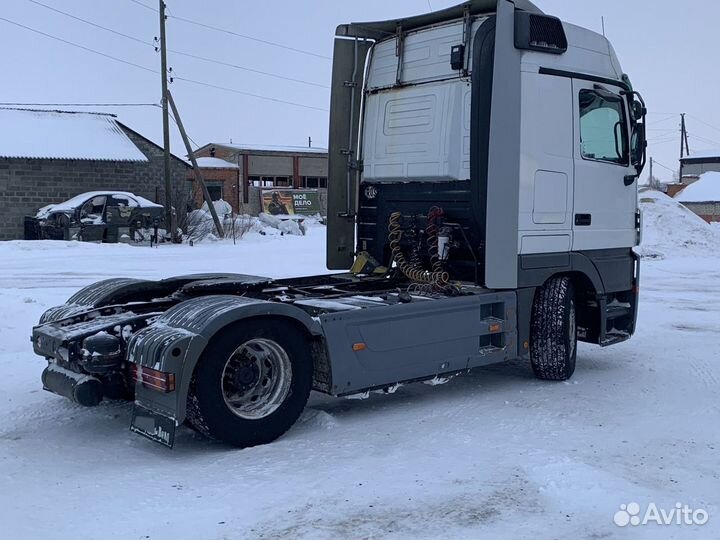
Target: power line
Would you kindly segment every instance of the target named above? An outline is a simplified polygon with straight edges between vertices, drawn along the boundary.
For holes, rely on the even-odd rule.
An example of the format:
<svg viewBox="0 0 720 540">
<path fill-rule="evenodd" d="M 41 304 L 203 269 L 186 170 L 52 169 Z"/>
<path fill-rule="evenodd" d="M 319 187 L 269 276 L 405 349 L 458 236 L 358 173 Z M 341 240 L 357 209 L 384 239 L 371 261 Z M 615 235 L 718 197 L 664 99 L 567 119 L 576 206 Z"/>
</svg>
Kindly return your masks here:
<svg viewBox="0 0 720 540">
<path fill-rule="evenodd" d="M 82 18 L 60 10 L 35 0 L 27 0 L 32 3 L 68 17 L 119 36 L 145 45 L 154 46 L 154 44 L 150 42 L 115 30 Z"/>
<path fill-rule="evenodd" d="M 245 39 L 284 49 L 298 53 L 329 60 L 331 57 L 310 51 L 251 36 L 211 25 L 190 19 L 169 14 L 167 17 L 173 19 L 198 26 L 208 29 L 224 33 Z M 151 7 L 138 0 L 130 0 L 131 2 L 157 13 L 157 9 Z"/>
<path fill-rule="evenodd" d="M 305 104 L 278 99 L 247 92 L 227 87 L 217 85 L 201 81 L 175 76 L 174 80 L 181 81 L 217 89 L 238 94 L 274 102 L 292 105 L 303 108 L 325 112 L 329 111 L 326 109 Z"/>
<path fill-rule="evenodd" d="M 122 59 L 96 50 L 58 37 L 24 25 L 0 16 L 0 20 L 32 32 L 66 44 L 106 58 L 150 72 L 157 74 L 158 72 L 152 69 L 133 62 Z"/>
<path fill-rule="evenodd" d="M 702 124 L 715 130 L 720 131 L 720 128 L 708 123 L 697 117 L 691 114 L 687 115 L 692 118 L 696 121 Z"/>
<path fill-rule="evenodd" d="M 129 0 L 132 2 L 147 9 L 152 11 L 156 13 L 158 12 L 158 10 L 141 2 L 138 0 Z"/>
<path fill-rule="evenodd" d="M 200 60 L 249 72 L 260 74 L 266 76 L 297 83 L 328 89 L 329 86 L 323 84 L 289 77 L 242 66 L 193 54 L 170 49 L 167 50 L 171 53 Z"/>
<path fill-rule="evenodd" d="M 666 169 L 671 172 L 676 172 L 676 170 L 669 167 L 659 162 L 653 158 L 653 163 L 654 165 L 658 165 Z"/>
<path fill-rule="evenodd" d="M 669 112 L 655 111 L 651 111 L 646 114 L 651 115 L 668 115 L 677 116 L 682 113 L 676 112 Z"/>
<path fill-rule="evenodd" d="M 177 16 L 169 15 L 169 18 L 173 19 L 205 28 L 261 43 L 283 49 L 323 59 L 330 60 L 331 57 L 306 50 L 293 47 L 243 34 L 238 33 L 233 31 L 203 23 L 186 18 Z M 138 0 L 130 0 L 143 6 Z"/>
<path fill-rule="evenodd" d="M 700 136 L 693 134 L 688 134 L 689 136 L 706 143 L 709 144 L 720 145 L 720 142 Z"/>
<path fill-rule="evenodd" d="M 247 67 L 219 60 L 172 49 L 167 49 L 171 53 L 210 63 L 216 64 L 266 76 L 297 83 L 323 88 L 330 88 L 326 85 L 309 81 L 298 79 Z M 48 9 L 52 11 L 97 28 L 150 47 L 156 48 L 154 43 L 118 31 L 52 7 L 36 0 L 28 0 L 29 2 Z"/>
<path fill-rule="evenodd" d="M 178 122 L 174 115 L 170 111 L 169 116 L 173 121 L 178 128 L 180 127 Z M 196 149 L 201 147 L 198 143 L 197 143 L 186 132 L 186 135 L 189 140 L 196 146 Z"/>
<path fill-rule="evenodd" d="M 658 146 L 664 144 L 673 143 L 677 143 L 677 138 L 673 138 L 673 139 L 657 141 L 647 141 L 653 146 Z"/>
<path fill-rule="evenodd" d="M 147 107 L 145 106 L 154 107 L 159 107 L 159 103 L 37 103 L 15 102 L 0 102 L 0 106 L 16 107 L 29 107 L 33 106 L 52 107 Z"/>
<path fill-rule="evenodd" d="M 160 72 L 135 63 L 125 60 L 84 46 L 35 29 L 10 20 L 0 16 L 0 20 L 38 34 L 97 55 L 156 74 Z M 194 84 L 210 87 L 246 96 L 273 102 L 286 104 L 309 109 L 327 112 L 327 109 L 280 99 L 247 92 L 191 79 L 179 77 L 174 77 L 175 80 L 180 80 Z"/>
</svg>

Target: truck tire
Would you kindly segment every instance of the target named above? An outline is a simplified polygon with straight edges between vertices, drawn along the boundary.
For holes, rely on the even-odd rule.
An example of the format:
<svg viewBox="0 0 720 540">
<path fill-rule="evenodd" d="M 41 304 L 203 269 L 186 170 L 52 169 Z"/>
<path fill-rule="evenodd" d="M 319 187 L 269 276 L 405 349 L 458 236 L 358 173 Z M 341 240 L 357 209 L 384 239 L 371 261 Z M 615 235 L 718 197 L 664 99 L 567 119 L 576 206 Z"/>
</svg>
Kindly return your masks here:
<svg viewBox="0 0 720 540">
<path fill-rule="evenodd" d="M 567 380 L 573 375 L 576 363 L 577 345 L 577 335 L 575 305 L 575 293 L 573 283 L 568 277 L 560 276 L 550 279 L 536 291 L 532 313 L 530 339 L 530 359 L 535 376 L 539 379 L 561 381 Z"/>
<path fill-rule="evenodd" d="M 269 443 L 281 436 L 293 425 L 305 407 L 312 385 L 313 364 L 308 340 L 304 333 L 291 323 L 280 320 L 266 320 L 243 321 L 227 327 L 212 340 L 201 357 L 192 379 L 187 404 L 187 418 L 192 427 L 207 436 L 241 448 Z"/>
</svg>

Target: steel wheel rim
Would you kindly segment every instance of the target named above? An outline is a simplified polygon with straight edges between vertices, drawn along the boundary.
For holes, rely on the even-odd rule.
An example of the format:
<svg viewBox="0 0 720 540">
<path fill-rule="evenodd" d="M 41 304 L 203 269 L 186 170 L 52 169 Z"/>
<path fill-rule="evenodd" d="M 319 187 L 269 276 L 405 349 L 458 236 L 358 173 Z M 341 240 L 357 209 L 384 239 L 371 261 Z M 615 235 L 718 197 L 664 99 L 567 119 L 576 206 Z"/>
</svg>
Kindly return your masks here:
<svg viewBox="0 0 720 540">
<path fill-rule="evenodd" d="M 292 378 L 291 362 L 287 353 L 277 342 L 268 339 L 254 338 L 240 345 L 227 359 L 224 366 L 220 383 L 224 401 L 229 410 L 238 417 L 248 420 L 257 420 L 267 417 L 277 410 L 289 395 Z"/>
</svg>

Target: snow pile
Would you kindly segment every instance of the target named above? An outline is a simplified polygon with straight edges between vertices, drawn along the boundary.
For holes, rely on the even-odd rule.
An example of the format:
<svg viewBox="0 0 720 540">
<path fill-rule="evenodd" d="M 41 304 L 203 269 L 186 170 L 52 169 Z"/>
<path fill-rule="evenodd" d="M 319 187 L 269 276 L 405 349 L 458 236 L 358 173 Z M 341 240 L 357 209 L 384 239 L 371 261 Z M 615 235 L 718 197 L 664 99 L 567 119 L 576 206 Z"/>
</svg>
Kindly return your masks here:
<svg viewBox="0 0 720 540">
<path fill-rule="evenodd" d="M 675 199 L 680 202 L 715 202 L 720 201 L 720 172 L 707 172 L 702 174 L 698 180 L 687 187 L 675 196 Z"/>
<path fill-rule="evenodd" d="M 299 235 L 305 235 L 305 230 L 303 225 L 292 219 L 282 219 L 276 216 L 264 213 L 261 213 L 258 218 L 261 223 L 269 227 L 279 230 L 282 234 Z"/>
<path fill-rule="evenodd" d="M 218 216 L 221 220 L 224 216 L 232 214 L 232 206 L 227 202 L 222 199 L 218 199 L 220 200 L 213 201 L 213 205 Z M 204 202 L 201 208 L 201 210 L 209 214 L 209 208 L 207 202 Z"/>
<path fill-rule="evenodd" d="M 706 255 L 710 251 L 715 252 L 720 246 L 720 229 L 711 226 L 677 201 L 658 191 L 647 189 L 640 191 L 639 196 L 640 207 L 643 214 L 643 235 L 642 242 L 637 251 L 642 257 L 651 258 L 663 258 L 675 255 L 682 255 L 691 254 Z"/>
<path fill-rule="evenodd" d="M 200 209 L 201 210 L 195 210 L 188 214 L 186 225 L 187 232 L 186 239 L 195 243 L 201 242 L 205 240 L 215 241 L 218 240 L 213 219 L 209 211 Z M 222 224 L 224 232 L 226 238 L 240 239 L 248 232 L 261 232 L 262 228 L 257 219 L 248 215 L 243 215 L 233 216 L 232 213 L 222 213 L 218 212 L 218 216 Z"/>
<path fill-rule="evenodd" d="M 248 233 L 255 233 L 265 236 L 282 236 L 287 235 L 302 236 L 306 235 L 308 228 L 323 224 L 322 218 L 311 216 L 294 219 L 284 219 L 263 213 L 256 217 L 245 214 L 241 215 L 233 215 L 231 206 L 223 200 L 213 202 L 223 227 L 225 238 L 236 240 L 241 238 Z M 205 240 L 214 241 L 218 240 L 213 220 L 206 203 L 202 209 L 193 211 L 188 214 L 186 224 L 187 233 L 185 238 L 194 243 L 201 242 Z"/>
</svg>

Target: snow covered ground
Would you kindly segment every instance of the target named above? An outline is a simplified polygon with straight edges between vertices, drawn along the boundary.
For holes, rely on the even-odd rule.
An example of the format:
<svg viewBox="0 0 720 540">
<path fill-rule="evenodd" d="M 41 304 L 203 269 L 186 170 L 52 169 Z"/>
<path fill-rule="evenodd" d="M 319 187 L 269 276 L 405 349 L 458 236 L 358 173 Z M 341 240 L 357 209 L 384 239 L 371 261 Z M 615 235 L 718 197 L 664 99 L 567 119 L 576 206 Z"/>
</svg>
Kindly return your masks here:
<svg viewBox="0 0 720 540">
<path fill-rule="evenodd" d="M 535 381 L 526 363 L 518 361 L 481 369 L 441 386 L 415 384 L 361 401 L 314 396 L 297 426 L 274 444 L 245 450 L 227 448 L 182 429 L 171 451 L 128 432 L 131 406 L 112 402 L 88 410 L 40 390 L 39 378 L 45 362 L 33 355 L 29 341 L 30 328 L 46 308 L 61 303 L 80 287 L 111 275 L 156 278 L 187 272 L 225 271 L 284 276 L 324 272 L 324 229 L 313 226 L 305 237 L 248 235 L 235 246 L 226 242 L 151 248 L 54 242 L 0 242 L 0 538 L 97 539 L 334 538 L 720 538 L 720 230 L 686 216 L 680 206 L 663 195 L 643 192 L 646 228 L 638 333 L 631 341 L 605 349 L 580 345 L 576 375 L 567 384 Z M 615 526 L 612 518 L 622 505 L 632 502 L 671 510 L 677 502 L 706 510 L 711 518 L 704 526 L 673 525 Z"/>
</svg>

